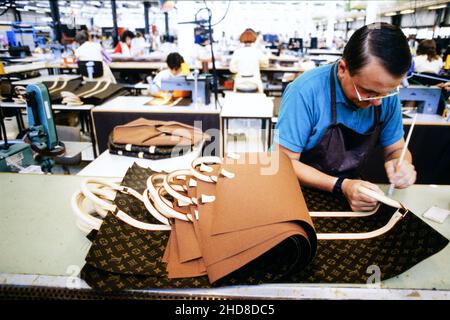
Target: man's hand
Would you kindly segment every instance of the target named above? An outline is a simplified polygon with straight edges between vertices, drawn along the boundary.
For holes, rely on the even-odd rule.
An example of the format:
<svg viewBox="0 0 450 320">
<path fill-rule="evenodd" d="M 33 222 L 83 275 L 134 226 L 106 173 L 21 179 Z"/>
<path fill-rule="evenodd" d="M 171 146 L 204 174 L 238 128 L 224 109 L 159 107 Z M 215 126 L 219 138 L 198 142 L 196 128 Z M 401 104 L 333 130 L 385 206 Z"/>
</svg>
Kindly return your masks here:
<svg viewBox="0 0 450 320">
<path fill-rule="evenodd" d="M 416 180 L 417 174 L 414 167 L 411 163 L 407 161 L 403 161 L 398 168 L 398 159 L 393 159 L 385 162 L 385 169 L 389 180 L 392 185 L 393 183 L 395 187 L 400 189 L 409 187 L 410 185 L 414 184 Z"/>
<path fill-rule="evenodd" d="M 352 211 L 370 211 L 374 209 L 377 205 L 378 201 L 362 193 L 358 190 L 361 185 L 365 187 L 381 194 L 384 194 L 382 190 L 376 185 L 366 181 L 361 180 L 345 179 L 342 185 L 342 190 L 351 207 Z"/>
</svg>

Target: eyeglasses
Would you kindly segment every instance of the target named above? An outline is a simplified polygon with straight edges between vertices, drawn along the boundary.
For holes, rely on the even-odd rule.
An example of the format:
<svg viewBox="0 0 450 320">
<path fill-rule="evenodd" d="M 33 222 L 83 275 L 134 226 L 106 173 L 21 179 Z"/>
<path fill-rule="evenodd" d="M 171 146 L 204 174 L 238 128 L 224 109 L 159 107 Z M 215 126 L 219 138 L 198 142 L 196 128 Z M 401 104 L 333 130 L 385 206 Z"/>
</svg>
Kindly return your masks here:
<svg viewBox="0 0 450 320">
<path fill-rule="evenodd" d="M 379 100 L 387 97 L 394 96 L 399 94 L 399 85 L 396 89 L 389 93 L 385 95 L 379 96 L 362 98 L 361 95 L 357 89 L 357 88 L 353 80 L 352 80 L 354 87 L 358 97 L 359 101 L 368 101 Z"/>
</svg>

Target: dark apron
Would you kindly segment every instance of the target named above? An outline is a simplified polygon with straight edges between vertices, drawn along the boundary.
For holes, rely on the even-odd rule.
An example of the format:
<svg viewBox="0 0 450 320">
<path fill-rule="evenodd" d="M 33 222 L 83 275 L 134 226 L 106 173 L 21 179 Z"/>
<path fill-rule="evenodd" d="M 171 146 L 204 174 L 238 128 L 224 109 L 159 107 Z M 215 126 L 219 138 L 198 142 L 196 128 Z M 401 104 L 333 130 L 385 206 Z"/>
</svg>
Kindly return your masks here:
<svg viewBox="0 0 450 320">
<path fill-rule="evenodd" d="M 336 67 L 336 63 L 331 67 L 330 76 L 331 102 L 332 121 L 331 124 L 317 145 L 313 148 L 302 153 L 301 156 L 301 162 L 317 169 L 322 172 L 332 176 L 351 178 L 360 178 L 360 172 L 365 161 L 378 142 L 381 127 L 380 118 L 380 111 L 378 107 L 375 107 L 375 124 L 371 131 L 365 134 L 361 134 L 347 127 L 340 123 L 336 123 L 336 87 L 334 74 Z"/>
</svg>

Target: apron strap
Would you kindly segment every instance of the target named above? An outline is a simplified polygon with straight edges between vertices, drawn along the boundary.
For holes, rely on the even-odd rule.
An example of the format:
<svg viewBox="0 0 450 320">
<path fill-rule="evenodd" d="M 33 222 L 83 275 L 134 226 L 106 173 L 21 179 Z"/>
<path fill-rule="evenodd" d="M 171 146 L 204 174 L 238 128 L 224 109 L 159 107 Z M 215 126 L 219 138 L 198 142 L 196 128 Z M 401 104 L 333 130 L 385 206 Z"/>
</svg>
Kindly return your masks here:
<svg viewBox="0 0 450 320">
<path fill-rule="evenodd" d="M 375 108 L 375 125 L 378 125 L 380 123 L 381 111 L 381 106 L 377 107 L 373 107 Z"/>
<path fill-rule="evenodd" d="M 336 64 L 333 64 L 330 71 L 330 87 L 331 103 L 332 121 L 332 125 L 336 124 L 336 94 L 335 87 L 336 89 L 335 81 L 334 72 Z"/>
</svg>

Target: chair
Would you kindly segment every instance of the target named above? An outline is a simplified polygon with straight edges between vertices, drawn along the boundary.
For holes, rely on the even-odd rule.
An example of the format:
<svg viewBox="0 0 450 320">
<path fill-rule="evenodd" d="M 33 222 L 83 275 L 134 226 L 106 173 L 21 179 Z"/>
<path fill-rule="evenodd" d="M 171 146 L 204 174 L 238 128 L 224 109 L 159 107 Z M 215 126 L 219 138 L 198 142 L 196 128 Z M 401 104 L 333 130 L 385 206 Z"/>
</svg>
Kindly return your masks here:
<svg viewBox="0 0 450 320">
<path fill-rule="evenodd" d="M 234 83 L 234 87 L 233 92 L 252 93 L 263 92 L 262 83 L 261 79 L 258 77 L 252 76 L 246 77 L 248 76 L 241 76 L 237 75 L 235 78 Z"/>
<path fill-rule="evenodd" d="M 103 62 L 101 61 L 78 61 L 78 67 L 81 74 L 82 75 L 90 80 L 94 80 L 93 79 L 102 77 L 104 73 L 103 66 Z"/>
<path fill-rule="evenodd" d="M 76 141 L 80 142 L 81 140 L 80 128 L 76 127 L 66 126 L 56 126 L 57 133 L 59 141 Z M 67 157 L 63 156 L 55 158 L 55 163 L 61 165 L 66 175 L 70 173 L 68 166 L 76 166 L 82 163 L 82 157 L 81 152 L 72 157 Z"/>
</svg>

